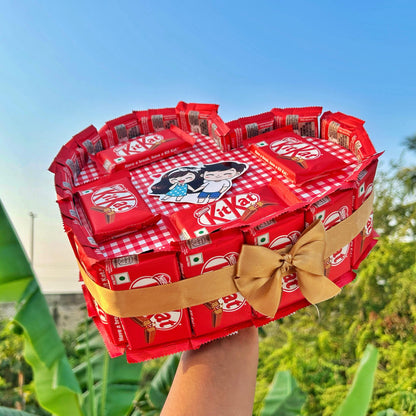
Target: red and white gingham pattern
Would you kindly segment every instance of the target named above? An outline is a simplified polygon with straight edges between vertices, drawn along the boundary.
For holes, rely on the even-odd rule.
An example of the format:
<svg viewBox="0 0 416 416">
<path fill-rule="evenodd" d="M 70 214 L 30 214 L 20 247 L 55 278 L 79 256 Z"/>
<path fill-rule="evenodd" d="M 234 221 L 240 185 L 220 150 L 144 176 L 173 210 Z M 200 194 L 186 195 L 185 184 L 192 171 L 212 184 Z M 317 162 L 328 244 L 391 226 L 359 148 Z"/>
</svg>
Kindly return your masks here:
<svg viewBox="0 0 416 416">
<path fill-rule="evenodd" d="M 325 177 L 308 183 L 300 187 L 292 183 L 245 148 L 236 149 L 227 153 L 222 153 L 216 146 L 210 137 L 198 134 L 191 133 L 197 140 L 195 146 L 189 151 L 150 164 L 131 172 L 132 183 L 154 213 L 159 213 L 167 216 L 182 209 L 190 207 L 191 204 L 166 202 L 161 201 L 158 196 L 148 196 L 148 189 L 153 183 L 155 178 L 159 177 L 167 171 L 179 166 L 195 166 L 229 160 L 245 163 L 249 165 L 249 169 L 240 177 L 234 180 L 232 189 L 228 191 L 227 196 L 248 192 L 268 183 L 274 176 L 280 180 L 306 204 L 314 202 L 344 185 L 345 181 L 357 165 L 357 160 L 351 152 L 330 141 L 313 138 L 306 139 L 318 147 L 330 152 L 347 163 L 347 167 L 338 175 Z M 111 258 L 140 253 L 151 250 L 168 250 L 170 242 L 175 240 L 165 222 L 169 219 L 163 219 L 154 227 L 135 234 L 131 234 L 103 244 L 100 248 L 106 257 Z M 78 177 L 79 185 L 98 179 L 100 175 L 91 161 Z"/>
</svg>

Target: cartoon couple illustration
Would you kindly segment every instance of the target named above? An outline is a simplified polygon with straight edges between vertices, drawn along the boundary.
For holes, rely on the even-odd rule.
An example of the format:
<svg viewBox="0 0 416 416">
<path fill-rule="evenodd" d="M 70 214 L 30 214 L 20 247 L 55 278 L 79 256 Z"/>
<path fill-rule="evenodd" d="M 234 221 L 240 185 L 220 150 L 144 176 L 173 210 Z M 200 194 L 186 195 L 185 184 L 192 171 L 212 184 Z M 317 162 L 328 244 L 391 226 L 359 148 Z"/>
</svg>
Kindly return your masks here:
<svg viewBox="0 0 416 416">
<path fill-rule="evenodd" d="M 199 167 L 189 166 L 185 166 L 173 169 L 162 175 L 149 189 L 149 195 L 159 195 L 161 200 L 167 202 L 174 202 L 202 204 L 212 202 L 221 198 L 223 194 L 231 188 L 232 184 L 232 180 L 243 174 L 248 168 L 247 164 L 230 161 L 224 161 L 216 163 L 203 165 Z"/>
</svg>

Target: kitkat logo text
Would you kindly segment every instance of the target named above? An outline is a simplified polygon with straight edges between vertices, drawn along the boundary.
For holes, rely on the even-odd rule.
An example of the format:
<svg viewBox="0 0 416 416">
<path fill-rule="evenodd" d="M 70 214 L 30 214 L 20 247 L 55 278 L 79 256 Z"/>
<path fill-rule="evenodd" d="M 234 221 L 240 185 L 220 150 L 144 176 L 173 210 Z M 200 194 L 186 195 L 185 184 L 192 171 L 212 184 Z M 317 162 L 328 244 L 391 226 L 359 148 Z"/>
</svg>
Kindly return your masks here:
<svg viewBox="0 0 416 416">
<path fill-rule="evenodd" d="M 253 193 L 246 193 L 223 199 L 195 211 L 194 214 L 199 224 L 205 226 L 214 226 L 223 224 L 240 219 L 247 209 L 248 207 L 253 205 L 260 201 L 260 195 Z"/>
<path fill-rule="evenodd" d="M 101 188 L 97 190 L 92 194 L 91 199 L 92 203 L 96 206 L 110 209 L 117 213 L 123 213 L 135 208 L 137 204 L 137 200 L 134 194 L 129 191 L 125 186 L 120 184 L 110 186 Z"/>
<path fill-rule="evenodd" d="M 235 252 L 230 252 L 222 256 L 217 256 L 213 257 L 206 261 L 202 269 L 202 273 L 221 268 L 227 266 L 236 264 L 238 259 L 239 254 Z M 246 302 L 245 298 L 238 292 L 231 295 L 218 299 L 220 305 L 224 312 L 233 312 L 243 307 Z"/>
<path fill-rule="evenodd" d="M 270 149 L 277 154 L 283 157 L 287 158 L 292 159 L 296 158 L 306 160 L 311 160 L 319 158 L 321 154 L 320 150 L 312 144 L 303 142 L 296 138 L 291 137 L 287 137 L 280 140 L 275 141 L 270 145 Z"/>
<path fill-rule="evenodd" d="M 182 319 L 182 310 L 178 311 L 172 311 L 164 313 L 160 313 L 152 315 L 147 316 L 157 330 L 165 331 L 173 329 L 179 325 Z M 140 287 L 151 286 L 170 283 L 171 281 L 170 276 L 164 273 L 159 273 L 152 276 L 143 276 L 137 279 L 131 284 L 130 289 L 138 288 Z"/>
</svg>

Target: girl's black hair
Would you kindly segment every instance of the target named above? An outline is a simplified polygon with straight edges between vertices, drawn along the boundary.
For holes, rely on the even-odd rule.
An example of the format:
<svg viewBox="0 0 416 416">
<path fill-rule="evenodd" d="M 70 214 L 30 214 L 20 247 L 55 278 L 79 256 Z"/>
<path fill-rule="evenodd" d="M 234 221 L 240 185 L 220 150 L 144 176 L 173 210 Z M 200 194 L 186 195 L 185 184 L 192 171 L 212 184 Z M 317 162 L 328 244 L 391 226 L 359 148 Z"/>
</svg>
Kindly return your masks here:
<svg viewBox="0 0 416 416">
<path fill-rule="evenodd" d="M 230 161 L 225 161 L 227 162 L 222 162 L 206 165 L 203 167 L 201 171 L 204 172 L 221 171 L 225 171 L 231 169 L 235 169 L 238 174 L 242 174 L 247 168 L 246 164 Z"/>
<path fill-rule="evenodd" d="M 151 194 L 158 195 L 163 195 L 167 193 L 172 185 L 169 179 L 178 177 L 186 175 L 187 173 L 191 173 L 195 174 L 195 179 L 188 184 L 195 189 L 203 184 L 203 180 L 200 174 L 200 170 L 196 168 L 192 167 L 180 167 L 182 168 L 177 168 L 166 173 L 162 176 L 158 182 L 151 186 Z"/>
</svg>

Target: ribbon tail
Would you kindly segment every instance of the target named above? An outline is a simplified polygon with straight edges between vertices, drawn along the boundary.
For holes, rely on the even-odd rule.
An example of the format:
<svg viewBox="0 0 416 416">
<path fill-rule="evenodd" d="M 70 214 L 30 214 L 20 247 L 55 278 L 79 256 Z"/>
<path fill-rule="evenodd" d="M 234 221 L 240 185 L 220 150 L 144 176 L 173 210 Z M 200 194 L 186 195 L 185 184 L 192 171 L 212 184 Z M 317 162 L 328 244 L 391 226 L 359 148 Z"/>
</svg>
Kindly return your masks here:
<svg viewBox="0 0 416 416">
<path fill-rule="evenodd" d="M 297 271 L 298 277 L 298 281 L 299 287 L 304 297 L 312 304 L 316 304 L 331 298 L 339 294 L 341 290 L 336 284 L 326 277 L 322 275 L 316 275 L 312 274 L 299 270 Z"/>
<path fill-rule="evenodd" d="M 236 285 L 243 296 L 254 310 L 268 317 L 274 317 L 278 309 L 280 302 L 282 291 L 282 275 L 279 270 L 274 273 L 274 275 L 265 282 L 263 279 L 251 279 L 251 284 L 245 285 L 241 285 L 241 278 L 235 280 Z M 262 280 L 261 284 L 258 283 Z"/>
</svg>

